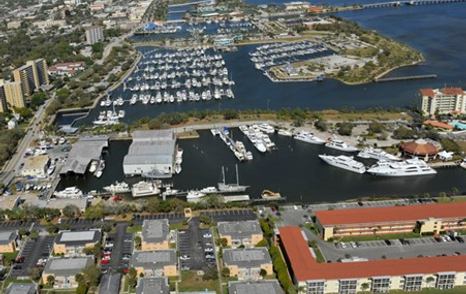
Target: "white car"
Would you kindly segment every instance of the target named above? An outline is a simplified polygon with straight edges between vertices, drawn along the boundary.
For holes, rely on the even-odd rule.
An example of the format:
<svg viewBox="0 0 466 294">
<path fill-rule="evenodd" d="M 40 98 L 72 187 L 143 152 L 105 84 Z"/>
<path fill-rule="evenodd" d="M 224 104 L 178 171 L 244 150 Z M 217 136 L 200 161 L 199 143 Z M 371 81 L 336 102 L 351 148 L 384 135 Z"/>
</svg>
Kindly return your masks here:
<svg viewBox="0 0 466 294">
<path fill-rule="evenodd" d="M 189 260 L 190 258 L 190 256 L 186 255 L 182 255 L 181 257 L 180 255 L 180 260 Z"/>
<path fill-rule="evenodd" d="M 206 248 L 203 250 L 206 252 L 214 252 L 214 249 L 210 247 Z"/>
<path fill-rule="evenodd" d="M 205 238 L 210 238 L 213 236 L 209 233 L 207 233 L 202 236 Z"/>
<path fill-rule="evenodd" d="M 215 259 L 215 256 L 210 254 L 208 255 L 206 255 L 205 258 L 208 259 Z"/>
</svg>

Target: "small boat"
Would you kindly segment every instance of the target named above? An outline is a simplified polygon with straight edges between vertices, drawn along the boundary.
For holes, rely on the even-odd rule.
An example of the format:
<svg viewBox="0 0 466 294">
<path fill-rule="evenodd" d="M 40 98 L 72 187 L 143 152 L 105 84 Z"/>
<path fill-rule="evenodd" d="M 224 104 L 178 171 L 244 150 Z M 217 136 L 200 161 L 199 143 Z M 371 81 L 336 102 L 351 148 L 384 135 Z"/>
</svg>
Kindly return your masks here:
<svg viewBox="0 0 466 294">
<path fill-rule="evenodd" d="M 98 161 L 96 160 L 92 160 L 90 165 L 89 170 L 90 173 L 94 173 L 96 170 L 98 165 Z"/>
<path fill-rule="evenodd" d="M 464 158 L 460 165 L 462 168 L 466 169 L 466 158 Z"/>
<path fill-rule="evenodd" d="M 205 194 L 218 193 L 218 192 L 217 188 L 213 186 L 209 186 L 209 187 L 204 188 L 200 190 L 200 192 Z"/>
<path fill-rule="evenodd" d="M 105 162 L 104 160 L 100 160 L 98 164 L 98 166 L 95 173 L 93 174 L 98 178 L 102 177 L 103 171 L 105 168 Z"/>
<path fill-rule="evenodd" d="M 193 191 L 189 191 L 186 197 L 187 201 L 190 202 L 197 202 L 201 200 L 206 194 L 199 191 L 191 190 Z"/>
<path fill-rule="evenodd" d="M 279 199 L 281 198 L 281 194 L 277 192 L 274 192 L 269 190 L 265 190 L 261 193 L 261 197 L 264 199 L 271 200 Z"/>
</svg>

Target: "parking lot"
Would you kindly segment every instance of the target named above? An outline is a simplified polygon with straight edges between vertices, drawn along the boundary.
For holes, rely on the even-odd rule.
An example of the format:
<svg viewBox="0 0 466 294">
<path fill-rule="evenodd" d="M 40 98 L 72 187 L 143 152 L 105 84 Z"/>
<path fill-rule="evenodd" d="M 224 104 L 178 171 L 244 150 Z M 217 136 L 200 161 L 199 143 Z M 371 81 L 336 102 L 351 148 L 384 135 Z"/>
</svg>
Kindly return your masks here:
<svg viewBox="0 0 466 294">
<path fill-rule="evenodd" d="M 257 219 L 257 216 L 255 212 L 249 209 L 231 209 L 233 210 L 211 211 L 205 211 L 201 212 L 201 215 L 205 215 L 208 216 L 217 222 L 220 221 L 236 221 L 253 220 Z"/>
<path fill-rule="evenodd" d="M 0 222 L 0 231 L 18 230 L 20 228 L 24 228 L 28 230 L 31 230 L 34 223 L 33 221 L 2 221 L 4 222 Z"/>
<path fill-rule="evenodd" d="M 171 222 L 179 222 L 185 219 L 184 214 L 182 213 L 161 213 L 157 214 L 134 214 L 133 221 L 138 224 L 142 224 L 144 220 L 163 219 L 167 219 Z"/>
<path fill-rule="evenodd" d="M 100 219 L 62 219 L 60 220 L 60 225 L 62 226 L 66 226 L 68 229 L 73 230 L 87 230 L 91 228 L 101 228 L 104 222 Z"/>
<path fill-rule="evenodd" d="M 214 254 L 215 246 L 211 233 L 209 229 L 201 229 L 199 226 L 199 218 L 194 218 L 189 222 L 188 229 L 178 231 L 178 241 L 177 245 L 180 257 L 180 265 L 182 270 L 206 270 L 207 268 L 216 266 L 215 253 Z"/>
<path fill-rule="evenodd" d="M 12 266 L 10 274 L 10 277 L 22 277 L 30 275 L 30 269 L 37 266 L 38 261 L 41 259 L 44 261 L 50 256 L 53 246 L 54 236 L 40 236 L 35 240 L 31 239 L 27 241 L 22 248 L 21 252 L 18 255 L 18 260 L 21 260 L 21 263 L 18 263 Z M 45 262 L 42 262 L 42 265 L 45 265 Z"/>
<path fill-rule="evenodd" d="M 133 250 L 133 233 L 126 233 L 127 224 L 121 223 L 116 226 L 116 232 L 107 236 L 104 246 L 104 256 L 105 252 L 109 252 L 110 259 L 108 263 L 101 264 L 101 268 L 103 272 L 122 272 L 126 271 L 129 267 L 130 258 L 132 254 Z"/>
</svg>

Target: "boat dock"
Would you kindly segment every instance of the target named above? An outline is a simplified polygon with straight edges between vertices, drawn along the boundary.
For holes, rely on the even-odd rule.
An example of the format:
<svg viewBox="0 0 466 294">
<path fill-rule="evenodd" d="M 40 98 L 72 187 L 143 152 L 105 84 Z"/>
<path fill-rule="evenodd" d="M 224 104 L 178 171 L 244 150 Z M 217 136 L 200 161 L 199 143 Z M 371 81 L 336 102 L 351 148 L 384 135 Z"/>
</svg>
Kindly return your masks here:
<svg viewBox="0 0 466 294">
<path fill-rule="evenodd" d="M 460 164 L 460 162 L 456 161 L 450 161 L 446 162 L 440 162 L 428 163 L 428 165 L 432 168 L 436 169 L 441 168 L 447 168 L 458 167 Z"/>
<path fill-rule="evenodd" d="M 240 141 L 236 141 L 236 142 L 227 134 L 229 134 L 228 130 L 219 128 L 221 129 L 212 129 L 211 132 L 214 136 L 218 135 L 221 139 L 229 148 L 234 154 L 236 158 L 240 161 L 248 160 L 252 160 L 252 154 L 246 150 L 244 144 Z"/>
<path fill-rule="evenodd" d="M 251 200 L 249 195 L 230 195 L 228 196 L 221 196 L 221 198 L 225 203 L 234 202 L 245 201 L 249 201 Z"/>
</svg>

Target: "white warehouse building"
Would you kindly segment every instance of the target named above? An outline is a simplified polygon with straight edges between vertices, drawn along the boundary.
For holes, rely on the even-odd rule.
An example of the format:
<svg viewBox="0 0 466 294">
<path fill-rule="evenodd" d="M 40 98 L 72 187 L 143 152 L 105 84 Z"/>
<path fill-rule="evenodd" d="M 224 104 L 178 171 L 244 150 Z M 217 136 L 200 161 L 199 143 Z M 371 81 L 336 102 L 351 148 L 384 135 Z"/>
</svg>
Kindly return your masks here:
<svg viewBox="0 0 466 294">
<path fill-rule="evenodd" d="M 132 133 L 133 140 L 127 155 L 124 157 L 123 166 L 123 171 L 126 176 L 133 176 L 142 175 L 153 178 L 170 178 L 174 172 L 174 168 L 176 152 L 176 136 L 172 130 L 152 130 L 150 131 L 136 131 Z"/>
</svg>

